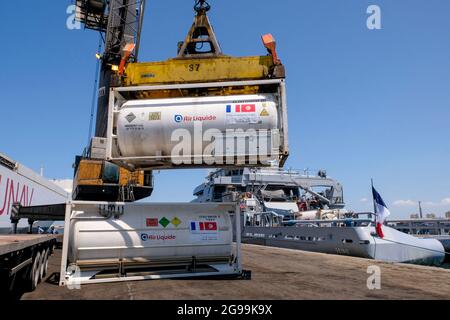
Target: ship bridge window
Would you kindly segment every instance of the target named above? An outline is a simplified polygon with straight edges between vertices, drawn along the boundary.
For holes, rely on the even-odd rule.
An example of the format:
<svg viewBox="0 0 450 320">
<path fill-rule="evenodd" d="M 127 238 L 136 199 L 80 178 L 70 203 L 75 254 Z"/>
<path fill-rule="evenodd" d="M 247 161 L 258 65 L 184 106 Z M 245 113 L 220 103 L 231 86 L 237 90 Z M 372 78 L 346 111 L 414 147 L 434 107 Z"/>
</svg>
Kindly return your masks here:
<svg viewBox="0 0 450 320">
<path fill-rule="evenodd" d="M 243 169 L 232 169 L 234 170 L 229 170 L 225 171 L 225 176 L 238 176 L 243 174 Z"/>
</svg>

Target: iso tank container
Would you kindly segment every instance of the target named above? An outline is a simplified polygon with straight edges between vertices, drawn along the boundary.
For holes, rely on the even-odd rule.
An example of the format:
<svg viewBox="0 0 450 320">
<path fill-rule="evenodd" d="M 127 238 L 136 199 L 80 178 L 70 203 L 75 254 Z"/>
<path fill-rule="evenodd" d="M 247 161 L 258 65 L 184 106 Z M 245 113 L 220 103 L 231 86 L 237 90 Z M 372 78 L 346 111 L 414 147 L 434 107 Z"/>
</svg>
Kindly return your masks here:
<svg viewBox="0 0 450 320">
<path fill-rule="evenodd" d="M 178 131 L 182 134 L 186 131 L 192 137 L 196 136 L 195 130 L 202 130 L 204 134 L 209 130 L 213 130 L 225 136 L 227 130 L 244 130 L 252 129 L 256 132 L 263 130 L 270 132 L 278 132 L 278 118 L 275 98 L 271 95 L 240 95 L 238 96 L 191 98 L 140 100 L 129 101 L 122 105 L 117 118 L 117 138 L 120 154 L 125 157 L 154 157 L 160 155 L 170 155 L 174 147 L 179 143 L 179 139 L 173 139 L 172 135 Z M 200 135 L 202 150 L 211 142 Z"/>
<path fill-rule="evenodd" d="M 68 243 L 68 262 L 78 264 L 102 260 L 143 259 L 150 260 L 179 259 L 196 257 L 198 259 L 212 257 L 230 257 L 232 253 L 232 245 L 233 231 L 229 212 L 234 209 L 234 204 L 151 204 L 137 203 L 122 205 L 114 205 L 77 202 L 71 213 L 69 224 Z"/>
<path fill-rule="evenodd" d="M 182 166 L 196 167 L 247 166 L 268 166 L 277 162 L 282 166 L 288 155 L 287 117 L 284 81 L 279 79 L 230 83 L 216 83 L 181 85 L 113 88 L 110 94 L 109 113 L 107 136 L 108 143 L 106 160 L 110 161 L 131 169 L 164 169 Z M 139 99 L 149 90 L 164 91 L 178 91 L 185 90 L 204 90 L 205 95 L 168 98 Z M 218 88 L 239 88 L 256 87 L 261 89 L 247 94 L 219 95 L 207 95 L 208 90 Z M 242 89 L 233 92 L 246 92 Z"/>
</svg>

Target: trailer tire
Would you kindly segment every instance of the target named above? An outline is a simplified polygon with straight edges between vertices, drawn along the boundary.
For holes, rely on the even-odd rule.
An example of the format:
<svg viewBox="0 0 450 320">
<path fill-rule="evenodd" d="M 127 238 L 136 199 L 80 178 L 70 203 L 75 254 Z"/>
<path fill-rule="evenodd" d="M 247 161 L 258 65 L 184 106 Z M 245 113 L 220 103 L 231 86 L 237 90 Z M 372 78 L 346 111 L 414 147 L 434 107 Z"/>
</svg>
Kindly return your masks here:
<svg viewBox="0 0 450 320">
<path fill-rule="evenodd" d="M 47 274 L 48 268 L 48 267 L 49 249 L 47 248 L 42 252 L 42 256 L 41 258 L 42 262 L 41 265 L 41 269 L 40 276 L 41 280 L 43 280 Z"/>
<path fill-rule="evenodd" d="M 39 251 L 34 258 L 33 261 L 32 267 L 30 271 L 29 278 L 29 282 L 31 291 L 35 290 L 39 282 L 40 278 L 40 267 L 41 255 Z"/>
</svg>

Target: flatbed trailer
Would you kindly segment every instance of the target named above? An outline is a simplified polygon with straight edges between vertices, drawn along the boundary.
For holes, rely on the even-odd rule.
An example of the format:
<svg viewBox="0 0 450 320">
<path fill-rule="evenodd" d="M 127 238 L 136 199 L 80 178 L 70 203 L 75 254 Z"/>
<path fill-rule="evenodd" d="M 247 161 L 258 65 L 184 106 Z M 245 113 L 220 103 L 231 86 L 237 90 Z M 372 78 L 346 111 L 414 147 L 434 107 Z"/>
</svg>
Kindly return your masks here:
<svg viewBox="0 0 450 320">
<path fill-rule="evenodd" d="M 13 234 L 9 235 L 0 235 L 0 293 L 9 295 L 18 289 L 22 290 L 25 288 L 30 291 L 34 290 L 47 273 L 48 267 L 48 259 L 53 253 L 57 241 L 58 235 L 24 234 Z"/>
<path fill-rule="evenodd" d="M 251 272 L 242 269 L 240 244 L 240 219 L 233 218 L 241 213 L 239 203 L 235 198 L 235 202 L 209 203 L 135 203 L 115 202 L 69 201 L 64 204 L 59 204 L 29 207 L 18 207 L 14 210 L 18 219 L 38 216 L 56 220 L 65 220 L 62 246 L 62 255 L 59 282 L 61 286 L 77 286 L 83 284 L 153 279 L 209 277 L 223 276 L 247 279 L 251 277 Z M 47 268 L 48 253 L 44 247 L 36 251 L 41 253 L 41 262 L 36 261 L 30 271 L 24 275 L 27 280 L 40 282 L 39 275 L 35 271 L 40 268 L 42 276 Z M 24 263 L 28 265 L 33 261 L 32 257 L 38 253 L 29 253 Z M 8 268 L 4 267 L 6 277 L 10 274 L 9 270 L 16 267 L 10 261 Z M 55 237 L 52 243 L 52 250 L 60 240 Z M 233 246 L 233 235 L 236 240 Z"/>
</svg>

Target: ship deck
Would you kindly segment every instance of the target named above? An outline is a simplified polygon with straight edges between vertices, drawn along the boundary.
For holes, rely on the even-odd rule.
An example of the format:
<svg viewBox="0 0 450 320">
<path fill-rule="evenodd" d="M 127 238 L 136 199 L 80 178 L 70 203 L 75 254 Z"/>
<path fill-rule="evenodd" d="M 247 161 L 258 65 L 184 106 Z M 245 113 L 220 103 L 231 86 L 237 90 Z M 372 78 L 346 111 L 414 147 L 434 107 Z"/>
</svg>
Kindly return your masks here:
<svg viewBox="0 0 450 320">
<path fill-rule="evenodd" d="M 156 280 L 83 285 L 80 290 L 70 290 L 64 287 L 60 287 L 53 281 L 55 274 L 59 272 L 61 251 L 57 250 L 50 260 L 47 278 L 35 291 L 23 294 L 22 299 L 129 299 L 133 300 L 146 299 L 157 300 L 177 299 L 190 300 L 207 299 L 345 299 L 450 299 L 450 270 L 441 268 L 378 262 L 373 260 L 351 257 L 301 251 L 296 250 L 243 244 L 243 268 L 252 271 L 252 280 Z M 369 290 L 367 286 L 368 273 L 367 268 L 373 265 L 379 266 L 381 273 L 381 289 Z"/>
</svg>

